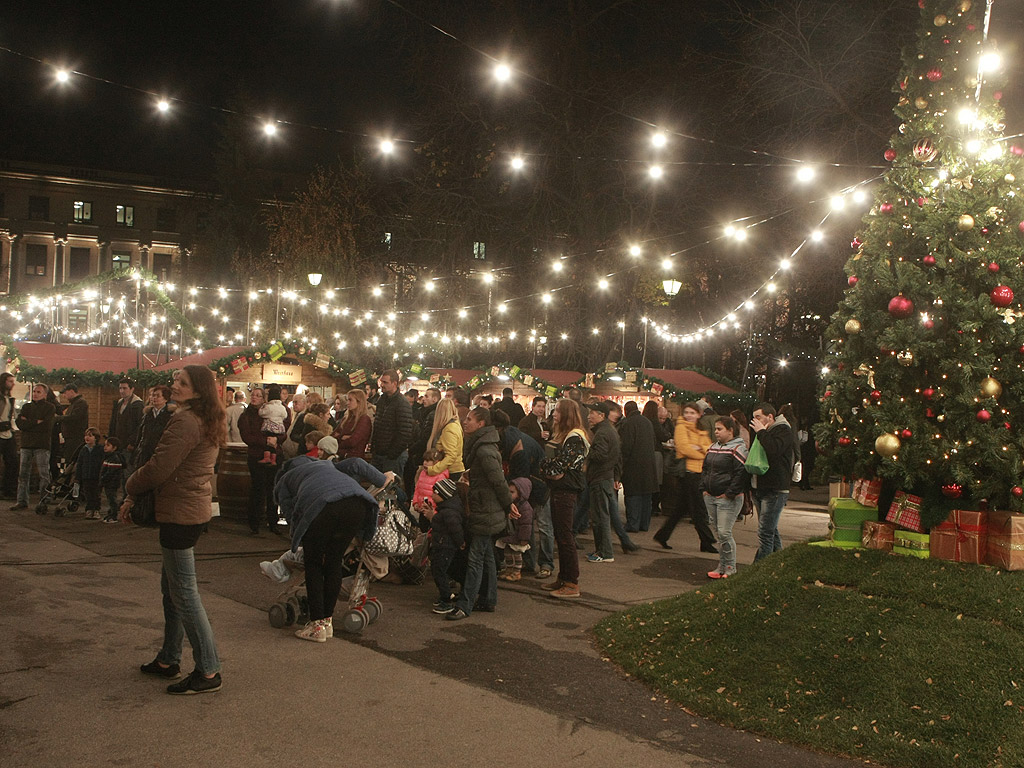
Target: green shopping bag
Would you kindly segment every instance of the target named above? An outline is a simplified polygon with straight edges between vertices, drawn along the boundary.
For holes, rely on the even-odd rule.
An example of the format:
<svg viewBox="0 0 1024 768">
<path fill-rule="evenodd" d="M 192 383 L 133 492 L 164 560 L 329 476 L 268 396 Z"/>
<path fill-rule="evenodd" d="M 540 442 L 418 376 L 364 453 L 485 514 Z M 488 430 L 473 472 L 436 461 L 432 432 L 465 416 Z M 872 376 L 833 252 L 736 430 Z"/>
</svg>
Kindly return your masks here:
<svg viewBox="0 0 1024 768">
<path fill-rule="evenodd" d="M 745 463 L 745 470 L 750 474 L 759 476 L 763 475 L 768 471 L 769 465 L 766 453 L 763 447 L 755 436 Z"/>
</svg>

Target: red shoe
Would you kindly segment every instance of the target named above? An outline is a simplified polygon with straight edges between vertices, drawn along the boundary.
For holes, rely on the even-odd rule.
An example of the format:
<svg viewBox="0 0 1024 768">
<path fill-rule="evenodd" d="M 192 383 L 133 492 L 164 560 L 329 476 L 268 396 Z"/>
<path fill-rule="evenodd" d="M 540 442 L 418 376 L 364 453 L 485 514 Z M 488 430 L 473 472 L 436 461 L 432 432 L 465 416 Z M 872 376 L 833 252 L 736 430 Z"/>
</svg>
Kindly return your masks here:
<svg viewBox="0 0 1024 768">
<path fill-rule="evenodd" d="M 713 579 L 723 579 L 728 578 L 729 574 L 724 573 L 717 571 L 711 571 L 707 573 L 708 578 Z"/>
</svg>

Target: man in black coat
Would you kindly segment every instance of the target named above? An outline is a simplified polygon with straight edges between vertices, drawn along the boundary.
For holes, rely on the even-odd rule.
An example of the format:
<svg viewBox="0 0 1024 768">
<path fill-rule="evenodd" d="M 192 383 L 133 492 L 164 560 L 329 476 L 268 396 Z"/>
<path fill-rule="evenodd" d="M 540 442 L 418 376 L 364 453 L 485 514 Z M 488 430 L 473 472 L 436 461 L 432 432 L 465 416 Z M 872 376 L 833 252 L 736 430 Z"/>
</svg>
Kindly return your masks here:
<svg viewBox="0 0 1024 768">
<path fill-rule="evenodd" d="M 379 380 L 381 395 L 377 402 L 371 442 L 372 464 L 382 472 L 393 471 L 398 478 L 402 478 L 409 455 L 409 447 L 412 439 L 414 424 L 411 407 L 408 400 L 398 391 L 400 378 L 397 370 L 384 371 Z"/>
<path fill-rule="evenodd" d="M 658 490 L 655 453 L 658 447 L 652 423 L 641 414 L 635 401 L 627 401 L 624 407 L 624 416 L 618 427 L 622 457 L 621 479 L 624 495 L 626 515 L 626 531 L 648 531 L 650 524 L 653 494 Z"/>
<path fill-rule="evenodd" d="M 431 433 L 437 405 L 441 398 L 440 391 L 435 388 L 428 388 L 423 395 L 423 403 L 421 407 L 413 409 L 414 424 L 414 434 L 409 449 L 409 458 L 405 468 L 403 479 L 406 488 L 412 488 L 415 478 L 415 474 L 423 460 L 423 456 L 428 447 L 427 443 Z"/>
<path fill-rule="evenodd" d="M 136 446 L 139 430 L 143 417 L 143 402 L 134 392 L 132 384 L 128 379 L 122 379 L 119 383 L 119 390 L 120 398 L 113 408 L 107 434 L 117 438 L 123 451 L 130 456 Z"/>
<path fill-rule="evenodd" d="M 495 403 L 493 407 L 502 411 L 509 417 L 509 425 L 517 427 L 520 422 L 526 415 L 524 409 L 514 400 L 512 388 L 507 387 L 502 390 L 502 399 Z"/>
<path fill-rule="evenodd" d="M 785 417 L 777 413 L 775 408 L 767 403 L 761 403 L 754 410 L 751 425 L 756 434 L 756 439 L 764 449 L 769 465 L 767 472 L 752 479 L 754 500 L 758 507 L 759 525 L 758 529 L 759 547 L 754 562 L 783 548 L 777 525 L 787 501 L 796 454 L 793 430 Z"/>
<path fill-rule="evenodd" d="M 68 403 L 68 406 L 63 414 L 55 417 L 55 421 L 60 424 L 63 438 L 63 455 L 65 462 L 70 463 L 74 458 L 76 452 L 84 443 L 84 435 L 89 426 L 89 405 L 79 393 L 78 387 L 74 384 L 67 384 L 61 392 Z"/>
</svg>

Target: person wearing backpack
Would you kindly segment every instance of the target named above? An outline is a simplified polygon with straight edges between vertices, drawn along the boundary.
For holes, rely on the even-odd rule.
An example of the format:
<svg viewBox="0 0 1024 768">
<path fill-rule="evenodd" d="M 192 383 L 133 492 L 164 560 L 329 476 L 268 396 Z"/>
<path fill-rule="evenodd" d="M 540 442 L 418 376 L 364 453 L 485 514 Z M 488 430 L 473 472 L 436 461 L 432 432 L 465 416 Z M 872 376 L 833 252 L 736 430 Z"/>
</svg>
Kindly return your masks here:
<svg viewBox="0 0 1024 768">
<path fill-rule="evenodd" d="M 768 468 L 764 473 L 754 478 L 754 502 L 758 510 L 759 524 L 758 532 L 759 546 L 754 562 L 782 549 L 778 526 L 782 511 L 787 503 L 796 455 L 793 430 L 787 419 L 768 403 L 761 403 L 755 408 L 750 426 L 755 431 L 755 439 L 763 449 L 767 460 Z"/>
</svg>

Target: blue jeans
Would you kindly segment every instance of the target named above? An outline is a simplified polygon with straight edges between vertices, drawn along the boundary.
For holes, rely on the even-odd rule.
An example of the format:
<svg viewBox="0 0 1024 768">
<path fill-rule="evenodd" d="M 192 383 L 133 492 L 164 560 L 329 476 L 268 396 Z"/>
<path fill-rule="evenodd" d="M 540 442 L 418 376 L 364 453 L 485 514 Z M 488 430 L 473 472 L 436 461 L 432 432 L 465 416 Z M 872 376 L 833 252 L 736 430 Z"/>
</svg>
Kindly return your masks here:
<svg viewBox="0 0 1024 768">
<path fill-rule="evenodd" d="M 181 660 L 183 636 L 187 634 L 192 649 L 195 668 L 199 673 L 208 674 L 219 672 L 221 668 L 211 627 L 198 591 L 193 548 L 174 550 L 162 548 L 163 566 L 161 576 L 161 587 L 165 622 L 163 646 L 157 656 L 157 661 L 167 665 L 179 664 Z"/>
<path fill-rule="evenodd" d="M 652 494 L 628 494 L 624 496 L 626 516 L 626 531 L 647 531 L 650 526 L 652 507 Z"/>
<path fill-rule="evenodd" d="M 720 561 L 718 571 L 722 573 L 733 574 L 736 570 L 736 548 L 735 541 L 732 531 L 743 504 L 743 494 L 731 499 L 703 494 L 703 500 L 709 519 L 711 528 L 719 542 L 720 552 Z"/>
<path fill-rule="evenodd" d="M 603 558 L 613 558 L 614 554 L 611 541 L 611 514 L 617 514 L 613 507 L 617 500 L 613 480 L 609 479 L 588 484 L 590 512 L 590 518 L 594 534 L 595 552 Z"/>
<path fill-rule="evenodd" d="M 573 520 L 572 531 L 575 536 L 586 531 L 589 525 L 590 515 L 589 492 L 589 488 L 585 487 L 583 491 L 578 495 Z"/>
<path fill-rule="evenodd" d="M 20 453 L 20 466 L 18 482 L 17 499 L 18 503 L 28 504 L 32 465 L 35 464 L 39 475 L 41 502 L 46 496 L 46 491 L 51 483 L 50 464 L 50 451 L 46 449 L 31 449 L 21 448 Z"/>
<path fill-rule="evenodd" d="M 609 508 L 609 519 L 611 526 L 619 540 L 624 552 L 637 550 L 639 547 L 633 543 L 629 537 L 622 517 L 619 512 L 618 497 L 618 492 L 614 487 L 613 483 Z"/>
<path fill-rule="evenodd" d="M 497 600 L 497 593 L 494 536 L 472 534 L 470 538 L 467 554 L 467 568 L 462 590 L 456 602 L 457 608 L 462 609 L 467 615 L 471 614 L 478 597 L 481 604 L 495 607 Z"/>
<path fill-rule="evenodd" d="M 778 530 L 778 525 L 781 514 L 788 498 L 789 490 L 760 493 L 755 491 L 754 498 L 758 508 L 759 522 L 758 532 L 759 548 L 755 556 L 755 562 L 783 548 Z"/>
<path fill-rule="evenodd" d="M 524 569 L 531 570 L 538 567 L 554 571 L 554 537 L 551 513 L 550 497 L 544 503 L 533 506 L 534 517 L 533 538 L 536 544 L 531 543 L 531 548 L 523 553 L 523 559 Z"/>
<path fill-rule="evenodd" d="M 393 459 L 380 455 L 373 455 L 371 464 L 383 473 L 389 471 L 394 472 L 400 483 L 403 479 L 404 469 L 408 459 L 408 450 L 405 450 L 397 457 Z"/>
</svg>

